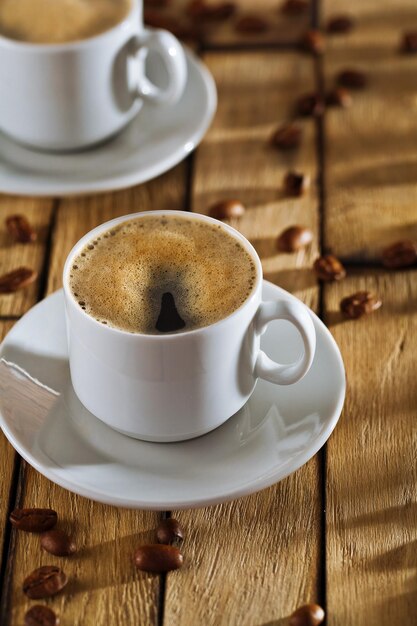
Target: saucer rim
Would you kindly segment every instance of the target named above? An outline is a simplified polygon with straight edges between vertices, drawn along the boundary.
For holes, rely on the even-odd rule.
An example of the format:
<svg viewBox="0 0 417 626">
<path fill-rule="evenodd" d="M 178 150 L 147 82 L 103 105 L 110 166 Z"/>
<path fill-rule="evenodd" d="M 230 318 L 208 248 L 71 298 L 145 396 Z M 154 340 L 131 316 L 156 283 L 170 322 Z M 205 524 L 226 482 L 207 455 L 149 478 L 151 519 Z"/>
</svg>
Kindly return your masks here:
<svg viewBox="0 0 417 626">
<path fill-rule="evenodd" d="M 167 156 L 162 157 L 158 163 L 127 174 L 121 174 L 104 178 L 102 181 L 72 182 L 45 182 L 43 187 L 36 185 L 32 187 L 21 188 L 22 181 L 13 176 L 14 183 L 10 184 L 4 179 L 0 184 L 0 193 L 23 197 L 69 197 L 86 196 L 122 190 L 150 181 L 175 167 L 192 153 L 202 141 L 212 122 L 217 108 L 217 88 L 213 77 L 207 67 L 188 46 L 182 44 L 187 60 L 187 64 L 193 66 L 200 76 L 202 88 L 205 92 L 206 106 L 201 117 L 198 128 L 190 135 L 185 144 L 183 142 Z M 22 148 L 32 152 L 35 159 L 37 151 L 21 145 Z M 102 146 L 91 148 L 92 155 L 95 150 L 101 150 Z M 0 139 L 7 135 L 0 130 Z M 0 170 L 2 165 L 2 160 L 0 156 Z M 9 137 L 8 141 L 15 141 Z M 60 158 L 66 154 L 60 154 Z M 133 119 L 130 124 L 134 123 Z"/>
<path fill-rule="evenodd" d="M 336 397 L 332 413 L 328 417 L 326 425 L 313 443 L 283 465 L 279 465 L 279 471 L 273 470 L 243 485 L 216 496 L 176 500 L 160 503 L 153 501 L 136 501 L 92 490 L 69 480 L 44 465 L 25 448 L 19 442 L 10 431 L 0 408 L 0 427 L 10 444 L 26 462 L 48 479 L 71 492 L 94 501 L 122 508 L 157 511 L 189 509 L 216 505 L 250 495 L 280 482 L 299 469 L 318 453 L 330 437 L 339 420 L 344 403 L 346 391 L 346 376 L 342 357 L 338 346 L 330 331 L 315 313 L 303 303 L 328 340 L 336 354 L 341 376 L 341 386 Z M 0 359 L 2 356 L 3 350 L 9 336 L 19 331 L 19 326 L 34 309 L 41 306 L 45 306 L 45 302 L 53 298 L 63 297 L 63 290 L 59 289 L 32 307 L 13 327 L 0 344 Z M 280 287 L 263 279 L 263 288 L 277 290 L 282 295 L 291 299 L 300 300 Z M 65 469 L 55 465 L 58 470 L 65 471 Z M 174 442 L 161 445 L 176 445 Z"/>
</svg>

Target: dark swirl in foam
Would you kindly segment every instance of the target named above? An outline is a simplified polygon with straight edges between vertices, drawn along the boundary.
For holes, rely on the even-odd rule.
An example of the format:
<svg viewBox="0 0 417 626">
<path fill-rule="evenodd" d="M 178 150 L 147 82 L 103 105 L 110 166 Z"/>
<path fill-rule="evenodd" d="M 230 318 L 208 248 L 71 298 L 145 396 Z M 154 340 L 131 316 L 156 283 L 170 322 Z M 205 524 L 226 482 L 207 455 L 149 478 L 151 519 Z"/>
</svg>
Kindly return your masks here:
<svg viewBox="0 0 417 626">
<path fill-rule="evenodd" d="M 148 215 L 124 222 L 90 241 L 73 261 L 69 280 L 72 293 L 82 309 L 97 320 L 115 328 L 136 333 L 153 334 L 195 329 L 212 324 L 230 315 L 247 299 L 253 290 L 257 275 L 254 261 L 240 242 L 221 227 L 201 220 L 168 215 Z"/>
</svg>

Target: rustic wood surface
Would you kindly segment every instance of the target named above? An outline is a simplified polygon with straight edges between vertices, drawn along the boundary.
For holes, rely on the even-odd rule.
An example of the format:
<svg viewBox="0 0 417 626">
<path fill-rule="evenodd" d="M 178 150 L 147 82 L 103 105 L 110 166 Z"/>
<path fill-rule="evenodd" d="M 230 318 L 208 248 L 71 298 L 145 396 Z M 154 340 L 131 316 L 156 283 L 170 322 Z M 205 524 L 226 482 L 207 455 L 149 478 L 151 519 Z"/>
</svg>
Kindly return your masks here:
<svg viewBox="0 0 417 626">
<path fill-rule="evenodd" d="M 130 561 L 134 546 L 150 538 L 161 513 L 127 511 L 94 503 L 55 486 L 19 459 L 0 435 L 0 546 L 0 626 L 21 626 L 25 610 L 31 605 L 20 590 L 23 577 L 40 564 L 62 563 L 71 580 L 68 591 L 47 603 L 61 615 L 61 626 L 151 625 L 156 626 L 284 626 L 291 611 L 303 602 L 317 601 L 327 609 L 327 626 L 390 626 L 417 622 L 415 595 L 416 495 L 415 352 L 417 285 L 415 268 L 392 273 L 379 267 L 381 247 L 403 237 L 417 239 L 417 57 L 398 53 L 402 31 L 417 29 L 416 0 L 325 0 L 314 2 L 308 14 L 298 18 L 282 16 L 277 0 L 239 1 L 239 13 L 225 22 L 205 25 L 199 34 L 197 47 L 215 77 L 219 93 L 218 113 L 203 143 L 187 161 L 152 182 L 117 193 L 73 199 L 28 199 L 0 196 L 0 274 L 25 264 L 39 271 L 39 279 L 29 289 L 0 298 L 0 339 L 33 303 L 60 287 L 64 258 L 80 236 L 99 223 L 123 214 L 155 208 L 192 210 L 206 214 L 213 201 L 237 197 L 248 207 L 244 217 L 231 223 L 253 242 L 261 257 L 266 278 L 291 291 L 319 313 L 338 341 L 346 364 L 348 387 L 346 405 L 339 424 L 325 448 L 303 468 L 277 485 L 251 496 L 210 508 L 169 513 L 181 520 L 186 532 L 184 569 L 164 577 L 137 574 Z M 294 100 L 304 92 L 330 90 L 339 69 L 354 67 L 366 71 L 370 83 L 365 90 L 355 93 L 351 109 L 327 109 L 323 120 L 302 119 L 304 138 L 300 151 L 284 155 L 273 150 L 267 142 L 274 128 L 292 117 Z M 78 555 L 62 560 L 41 551 L 38 537 L 12 531 L 6 520 L 14 505 L 55 507 L 80 547 Z M 356 27 L 349 35 L 326 36 L 326 54 L 317 59 L 298 51 L 298 41 L 308 24 L 326 24 L 330 16 L 347 13 L 355 19 Z M 339 311 L 339 299 L 362 288 L 378 293 L 384 304 L 380 311 L 358 321 L 344 321 Z M 346 261 L 349 276 L 341 283 L 323 286 L 318 284 L 310 267 L 320 250 L 332 250 Z M 282 228 L 297 223 L 310 227 L 315 235 L 313 244 L 298 254 L 278 254 L 275 241 Z M 39 233 L 37 244 L 13 244 L 5 232 L 4 218 L 17 212 L 26 215 Z M 285 199 L 281 183 L 287 169 L 298 169 L 311 175 L 312 187 L 302 199 Z M 237 34 L 234 27 L 239 15 L 253 11 L 271 21 L 264 35 Z M 172 2 L 156 13 L 189 28 L 184 9 L 185 1 Z"/>
<path fill-rule="evenodd" d="M 316 185 L 301 199 L 287 199 L 282 192 L 281 185 L 289 160 L 268 145 L 271 132 L 291 115 L 294 98 L 302 91 L 312 89 L 314 84 L 311 59 L 286 52 L 277 64 L 275 53 L 247 53 L 235 55 L 209 54 L 204 59 L 216 79 L 219 93 L 219 105 L 216 119 L 195 158 L 191 202 L 192 211 L 207 213 L 212 204 L 224 198 L 237 198 L 247 206 L 246 215 L 232 222 L 254 244 L 262 258 L 265 276 L 294 293 L 315 310 L 318 305 L 318 287 L 310 269 L 317 255 L 318 229 L 318 199 Z M 187 541 L 187 566 L 174 577 L 168 577 L 165 607 L 165 623 L 174 626 L 191 626 L 204 623 L 228 626 L 233 623 L 245 626 L 269 623 L 292 612 L 301 603 L 318 600 L 320 576 L 320 513 L 321 509 L 319 459 L 315 458 L 297 473 L 281 483 L 256 495 L 202 511 L 172 512 L 190 532 Z M 284 254 L 277 251 L 276 240 L 281 230 L 295 223 L 300 223 L 312 229 L 315 235 L 315 244 L 296 254 Z M 292 158 L 292 165 L 316 178 L 315 126 L 312 120 L 304 121 L 304 145 Z M 297 502 L 297 508 L 285 504 L 290 501 Z M 254 588 L 258 597 L 254 603 Z"/>
<path fill-rule="evenodd" d="M 326 502 L 327 609 L 331 626 L 376 626 L 416 622 L 415 587 L 415 549 L 417 538 L 415 485 L 417 481 L 416 450 L 417 425 L 415 412 L 417 401 L 415 378 L 415 353 L 417 285 L 415 271 L 392 273 L 371 270 L 354 273 L 341 283 L 325 289 L 325 319 L 332 320 L 332 329 L 345 360 L 348 388 L 344 416 L 327 445 Z M 384 305 L 372 318 L 355 321 L 342 321 L 337 314 L 339 299 L 357 290 L 368 290 L 381 296 Z"/>
</svg>

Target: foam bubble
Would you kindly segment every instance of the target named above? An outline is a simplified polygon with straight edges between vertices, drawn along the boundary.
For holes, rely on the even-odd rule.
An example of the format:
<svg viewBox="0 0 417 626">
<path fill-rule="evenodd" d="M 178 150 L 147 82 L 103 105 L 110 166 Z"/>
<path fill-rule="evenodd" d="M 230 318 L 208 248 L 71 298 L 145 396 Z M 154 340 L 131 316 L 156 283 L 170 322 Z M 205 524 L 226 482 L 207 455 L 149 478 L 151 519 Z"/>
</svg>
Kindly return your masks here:
<svg viewBox="0 0 417 626">
<path fill-rule="evenodd" d="M 167 216 L 146 216 L 125 222 L 89 242 L 73 262 L 77 269 L 70 281 L 70 287 L 80 307 L 100 322 L 116 328 L 136 333 L 157 333 L 156 324 L 161 312 L 161 304 L 164 294 L 172 294 L 178 314 L 185 324 L 184 331 L 209 325 L 226 317 L 239 307 L 251 294 L 256 278 L 256 269 L 252 258 L 237 239 L 218 227 L 186 217 Z"/>
</svg>

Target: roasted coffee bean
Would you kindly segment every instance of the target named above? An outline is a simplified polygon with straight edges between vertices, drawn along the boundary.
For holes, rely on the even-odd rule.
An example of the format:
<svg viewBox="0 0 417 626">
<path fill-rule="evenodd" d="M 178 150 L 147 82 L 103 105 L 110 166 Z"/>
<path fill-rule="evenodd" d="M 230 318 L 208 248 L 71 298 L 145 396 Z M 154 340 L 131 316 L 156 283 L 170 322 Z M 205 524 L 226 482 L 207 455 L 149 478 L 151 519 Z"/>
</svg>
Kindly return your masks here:
<svg viewBox="0 0 417 626">
<path fill-rule="evenodd" d="M 385 248 L 382 252 L 382 262 L 385 267 L 393 269 L 408 267 L 417 263 L 417 243 L 410 240 L 405 240 L 403 241 L 399 241 Z"/>
<path fill-rule="evenodd" d="M 160 544 L 175 545 L 178 547 L 182 543 L 183 539 L 183 532 L 181 527 L 178 521 L 173 518 L 167 518 L 169 519 L 162 520 L 158 526 L 156 531 L 157 539 Z"/>
<path fill-rule="evenodd" d="M 281 12 L 289 16 L 296 16 L 301 15 L 307 13 L 310 7 L 310 3 L 306 0 L 285 0 L 281 7 Z"/>
<path fill-rule="evenodd" d="M 300 146 L 302 138 L 302 128 L 296 124 L 290 123 L 282 126 L 276 129 L 273 133 L 270 140 L 271 144 L 275 147 L 280 150 L 292 150 L 297 148 Z"/>
<path fill-rule="evenodd" d="M 208 4 L 203 0 L 193 0 L 187 5 L 186 10 L 187 14 L 194 20 L 221 21 L 230 18 L 236 11 L 236 6 L 234 2 L 220 2 L 216 4 Z"/>
<path fill-rule="evenodd" d="M 238 200 L 234 199 L 226 199 L 215 204 L 210 207 L 209 211 L 209 215 L 214 218 L 220 220 L 230 219 L 234 218 L 238 218 L 242 216 L 245 212 L 245 208 L 243 204 Z"/>
<path fill-rule="evenodd" d="M 57 556 L 69 556 L 76 552 L 76 546 L 74 541 L 63 531 L 59 529 L 53 529 L 43 533 L 41 536 L 41 546 L 48 552 Z"/>
<path fill-rule="evenodd" d="M 31 226 L 29 222 L 25 216 L 17 214 L 18 215 L 13 215 L 6 218 L 6 227 L 8 231 L 11 236 L 16 242 L 23 243 L 27 243 L 34 242 L 37 237 L 36 233 Z"/>
<path fill-rule="evenodd" d="M 323 622 L 325 616 L 325 612 L 319 605 L 315 604 L 308 604 L 300 607 L 295 611 L 292 614 L 289 619 L 289 626 L 317 626 Z"/>
<path fill-rule="evenodd" d="M 174 34 L 177 37 L 181 39 L 192 40 L 199 38 L 200 32 L 196 25 L 187 25 L 172 16 L 166 15 L 158 11 L 150 9 L 146 9 L 144 12 L 144 23 L 152 27 L 167 30 Z"/>
<path fill-rule="evenodd" d="M 284 182 L 284 191 L 286 195 L 294 197 L 298 197 L 303 195 L 310 185 L 310 176 L 297 172 L 290 171 L 285 175 Z"/>
<path fill-rule="evenodd" d="M 57 512 L 51 509 L 31 508 L 27 508 L 23 509 L 16 509 L 11 512 L 10 519 L 11 524 L 16 528 L 23 531 L 39 533 L 49 530 L 55 526 L 57 522 Z"/>
<path fill-rule="evenodd" d="M 262 17 L 258 15 L 254 14 L 248 14 L 243 16 L 236 22 L 235 27 L 236 31 L 243 34 L 254 35 L 263 33 L 268 30 L 268 22 Z"/>
<path fill-rule="evenodd" d="M 311 116 L 319 116 L 323 114 L 324 110 L 324 104 L 322 99 L 319 94 L 315 93 L 309 93 L 311 94 L 306 94 L 300 97 L 297 102 L 295 111 L 297 115 L 304 117 Z"/>
<path fill-rule="evenodd" d="M 337 81 L 340 85 L 354 89 L 359 90 L 364 88 L 367 84 L 367 79 L 366 75 L 362 72 L 354 69 L 345 69 L 339 73 L 337 77 Z"/>
<path fill-rule="evenodd" d="M 339 107 L 346 108 L 350 107 L 352 103 L 352 99 L 351 95 L 348 90 L 342 87 L 338 87 L 330 91 L 326 96 L 326 105 L 329 106 Z"/>
<path fill-rule="evenodd" d="M 170 0 L 144 0 L 144 4 L 145 8 L 151 7 L 154 8 L 165 8 L 169 6 L 170 2 Z"/>
<path fill-rule="evenodd" d="M 366 291 L 360 291 L 341 300 L 340 305 L 341 310 L 348 318 L 355 319 L 362 317 L 363 315 L 372 313 L 381 307 L 382 303 L 374 294 Z"/>
<path fill-rule="evenodd" d="M 417 31 L 412 31 L 410 32 L 404 33 L 402 40 L 401 49 L 403 53 L 409 54 L 413 54 L 417 53 Z"/>
<path fill-rule="evenodd" d="M 183 563 L 183 556 L 178 548 L 174 546 L 161 544 L 151 544 L 141 546 L 137 549 L 134 555 L 134 563 L 139 570 L 154 573 L 161 573 L 179 569 Z"/>
<path fill-rule="evenodd" d="M 58 567 L 54 566 L 44 566 L 34 570 L 23 582 L 23 591 L 30 599 L 39 599 L 52 596 L 58 593 L 64 588 L 68 581 L 67 577 L 63 571 Z"/>
<path fill-rule="evenodd" d="M 42 605 L 35 605 L 26 612 L 24 619 L 25 626 L 59 626 L 59 620 L 53 610 L 46 606 Z"/>
<path fill-rule="evenodd" d="M 19 268 L 0 276 L 0 294 L 12 293 L 28 286 L 36 280 L 37 276 L 37 272 L 27 267 L 21 267 Z"/>
<path fill-rule="evenodd" d="M 350 32 L 354 27 L 354 21 L 350 16 L 346 15 L 338 15 L 329 19 L 327 23 L 326 29 L 329 34 L 344 34 Z"/>
<path fill-rule="evenodd" d="M 313 241 L 313 233 L 308 229 L 302 226 L 297 225 L 285 229 L 278 238 L 277 242 L 279 250 L 286 252 L 295 252 L 305 247 Z"/>
<path fill-rule="evenodd" d="M 335 256 L 331 255 L 327 255 L 317 258 L 313 266 L 316 274 L 320 280 L 325 281 L 335 281 L 343 279 L 346 275 L 346 271 L 342 264 Z"/>
<path fill-rule="evenodd" d="M 302 37 L 300 41 L 300 46 L 304 51 L 312 53 L 318 55 L 323 53 L 325 48 L 325 42 L 323 36 L 321 32 L 317 30 L 308 30 Z"/>
</svg>

